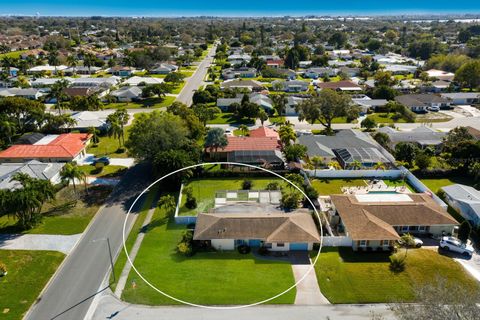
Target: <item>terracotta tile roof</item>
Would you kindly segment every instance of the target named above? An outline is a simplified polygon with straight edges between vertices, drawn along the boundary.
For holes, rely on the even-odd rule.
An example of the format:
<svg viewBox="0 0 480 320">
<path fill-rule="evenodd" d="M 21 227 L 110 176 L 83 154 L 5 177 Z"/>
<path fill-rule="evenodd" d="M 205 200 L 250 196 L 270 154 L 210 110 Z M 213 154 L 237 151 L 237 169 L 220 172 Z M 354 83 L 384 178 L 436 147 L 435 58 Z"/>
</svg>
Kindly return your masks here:
<svg viewBox="0 0 480 320">
<path fill-rule="evenodd" d="M 346 80 L 342 81 L 334 82 L 326 82 L 318 83 L 317 86 L 323 89 L 331 89 L 348 88 L 361 88 L 360 86 L 350 81 Z"/>
<path fill-rule="evenodd" d="M 14 145 L 7 149 L 0 152 L 0 159 L 18 159 L 27 158 L 31 159 L 40 158 L 70 158 L 72 159 L 78 155 L 85 147 L 87 141 L 91 138 L 91 134 L 77 133 L 70 133 L 68 134 L 62 134 L 46 145 Z"/>
<path fill-rule="evenodd" d="M 359 202 L 355 195 L 332 195 L 331 200 L 340 216 L 347 231 L 353 240 L 396 240 L 398 236 L 392 226 L 422 226 L 445 225 L 456 225 L 459 223 L 446 212 L 427 194 L 408 194 L 412 201 L 400 202 Z"/>
<path fill-rule="evenodd" d="M 218 152 L 244 151 L 249 150 L 279 150 L 280 148 L 279 142 L 277 138 L 273 137 L 234 137 L 231 136 L 227 137 L 228 141 L 228 145 L 223 150 L 219 148 Z"/>
<path fill-rule="evenodd" d="M 272 137 L 278 139 L 279 139 L 279 137 L 278 133 L 274 130 L 263 126 L 256 129 L 250 131 L 250 137 Z"/>
<path fill-rule="evenodd" d="M 320 242 L 320 236 L 318 230 L 310 213 L 302 211 L 298 211 L 291 213 L 206 213 L 198 214 L 194 235 L 194 240 L 227 239 L 258 239 L 270 242 Z"/>
</svg>

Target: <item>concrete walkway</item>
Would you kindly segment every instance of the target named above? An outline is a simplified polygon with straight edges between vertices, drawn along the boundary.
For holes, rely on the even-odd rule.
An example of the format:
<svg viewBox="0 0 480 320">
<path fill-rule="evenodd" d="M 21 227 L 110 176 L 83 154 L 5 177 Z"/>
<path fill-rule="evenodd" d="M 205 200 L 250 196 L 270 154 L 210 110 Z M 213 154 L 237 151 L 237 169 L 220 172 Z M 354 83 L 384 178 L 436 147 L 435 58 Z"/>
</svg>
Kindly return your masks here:
<svg viewBox="0 0 480 320">
<path fill-rule="evenodd" d="M 130 259 L 134 262 L 139 250 L 149 224 L 150 223 L 156 208 L 156 204 L 158 200 L 156 197 L 152 203 L 152 207 L 148 212 L 142 225 L 141 231 L 138 235 L 132 248 L 129 253 Z M 127 260 L 125 265 L 121 273 L 114 292 L 115 295 L 120 298 L 128 280 L 128 276 L 132 268 L 132 267 L 128 260 Z M 132 232 L 136 232 L 133 229 Z"/>
<path fill-rule="evenodd" d="M 316 305 L 331 304 L 321 292 L 318 283 L 315 271 L 312 268 L 311 261 L 307 252 L 290 252 L 290 258 L 292 265 L 292 269 L 294 276 L 295 282 L 299 282 L 296 288 L 296 292 L 295 305 Z M 305 278 L 301 281 L 300 281 L 306 274 L 307 274 Z"/>
<path fill-rule="evenodd" d="M 2 234 L 0 237 L 0 249 L 7 250 L 43 250 L 58 251 L 68 255 L 82 235 L 81 234 L 71 235 L 54 235 L 32 234 L 27 234 L 23 235 L 19 234 Z"/>
</svg>

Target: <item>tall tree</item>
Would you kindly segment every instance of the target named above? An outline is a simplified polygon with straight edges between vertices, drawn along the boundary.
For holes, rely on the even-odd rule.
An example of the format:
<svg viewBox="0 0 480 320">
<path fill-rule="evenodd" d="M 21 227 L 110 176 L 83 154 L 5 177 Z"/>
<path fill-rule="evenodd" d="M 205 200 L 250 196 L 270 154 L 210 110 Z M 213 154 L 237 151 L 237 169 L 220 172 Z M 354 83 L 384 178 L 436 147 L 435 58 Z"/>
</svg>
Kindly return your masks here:
<svg viewBox="0 0 480 320">
<path fill-rule="evenodd" d="M 215 127 L 217 128 L 211 128 L 208 132 L 205 141 L 204 145 L 206 149 L 210 150 L 210 152 L 214 151 L 215 153 L 217 152 L 219 148 L 224 149 L 228 144 L 228 139 L 226 138 L 224 130 L 221 128 Z"/>
<path fill-rule="evenodd" d="M 65 106 L 65 100 L 67 99 L 67 95 L 65 93 L 65 89 L 68 87 L 69 83 L 67 80 L 63 79 L 60 80 L 55 82 L 52 86 L 50 91 L 47 96 L 47 99 L 55 99 L 55 107 L 58 111 L 59 115 L 62 114 L 62 110 Z"/>
<path fill-rule="evenodd" d="M 86 189 L 86 176 L 85 172 L 81 170 L 79 166 L 75 162 L 71 162 L 66 164 L 65 165 L 60 172 L 61 180 L 68 184 L 71 182 L 73 186 L 74 190 L 75 194 L 76 192 L 76 181 L 79 181 L 84 182 Z"/>
</svg>

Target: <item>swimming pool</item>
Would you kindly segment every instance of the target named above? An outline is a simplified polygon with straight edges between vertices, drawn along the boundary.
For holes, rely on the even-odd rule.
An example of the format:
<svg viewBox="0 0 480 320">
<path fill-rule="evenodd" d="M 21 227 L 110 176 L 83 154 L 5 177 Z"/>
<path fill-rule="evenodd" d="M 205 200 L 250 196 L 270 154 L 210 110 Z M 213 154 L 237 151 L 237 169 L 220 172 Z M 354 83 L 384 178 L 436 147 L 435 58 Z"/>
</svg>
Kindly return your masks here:
<svg viewBox="0 0 480 320">
<path fill-rule="evenodd" d="M 369 191 L 368 194 L 400 194 L 399 192 L 393 191 Z"/>
</svg>

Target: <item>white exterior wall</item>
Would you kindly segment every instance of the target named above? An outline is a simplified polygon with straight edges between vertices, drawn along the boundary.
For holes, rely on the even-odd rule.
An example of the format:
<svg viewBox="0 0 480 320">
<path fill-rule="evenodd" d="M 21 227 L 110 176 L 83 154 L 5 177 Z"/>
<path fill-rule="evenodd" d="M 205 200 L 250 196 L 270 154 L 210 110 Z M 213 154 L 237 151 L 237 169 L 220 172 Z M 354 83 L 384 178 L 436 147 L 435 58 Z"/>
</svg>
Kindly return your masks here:
<svg viewBox="0 0 480 320">
<path fill-rule="evenodd" d="M 289 251 L 289 243 L 284 243 L 284 246 L 283 247 L 279 247 L 278 248 L 277 243 L 272 243 L 272 248 L 268 250 L 273 251 Z"/>
<path fill-rule="evenodd" d="M 212 239 L 211 242 L 212 247 L 213 247 L 217 250 L 234 250 L 235 248 L 235 243 L 233 239 Z"/>
</svg>

